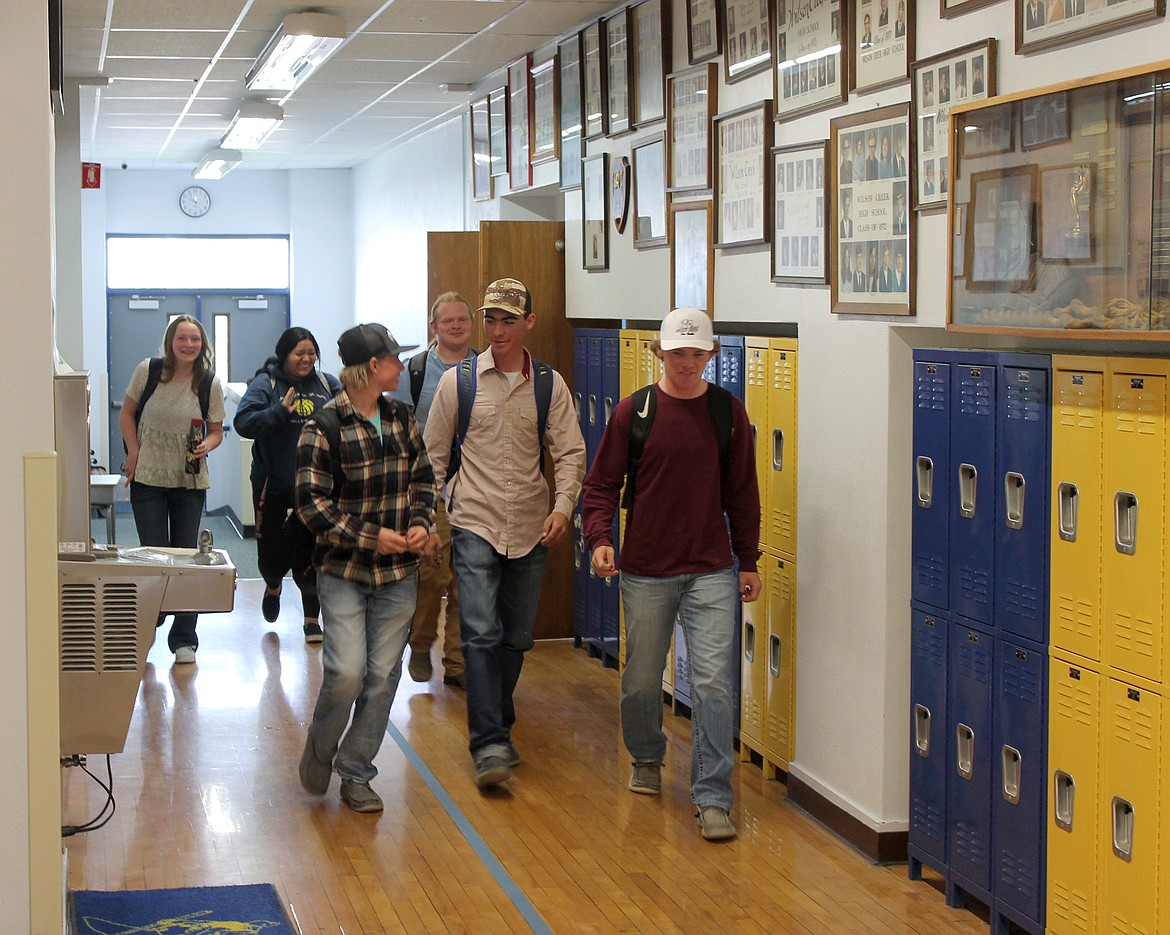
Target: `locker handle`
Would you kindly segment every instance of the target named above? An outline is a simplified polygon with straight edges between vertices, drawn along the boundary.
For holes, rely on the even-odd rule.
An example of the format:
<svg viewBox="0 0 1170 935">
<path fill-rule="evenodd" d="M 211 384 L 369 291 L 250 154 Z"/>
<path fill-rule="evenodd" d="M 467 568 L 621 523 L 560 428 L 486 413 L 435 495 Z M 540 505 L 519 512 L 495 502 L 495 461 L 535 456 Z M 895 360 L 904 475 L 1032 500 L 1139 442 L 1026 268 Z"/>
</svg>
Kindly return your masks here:
<svg viewBox="0 0 1170 935">
<path fill-rule="evenodd" d="M 778 635 L 772 634 L 769 638 L 769 667 L 770 675 L 774 678 L 780 677 L 781 650 L 781 641 Z"/>
<path fill-rule="evenodd" d="M 593 394 L 589 394 L 588 398 L 589 404 L 588 417 L 589 425 L 597 425 L 597 397 Z"/>
<path fill-rule="evenodd" d="M 580 541 L 575 539 L 574 542 L 574 565 L 575 569 L 580 570 L 582 563 L 582 559 L 583 547 Z"/>
<path fill-rule="evenodd" d="M 1061 482 L 1058 486 L 1058 530 L 1060 539 L 1065 541 L 1072 542 L 1076 541 L 1078 525 L 1079 507 L 1079 491 L 1076 484 L 1069 482 Z"/>
<path fill-rule="evenodd" d="M 973 777 L 974 745 L 975 735 L 973 729 L 966 725 L 959 722 L 956 729 L 957 742 L 956 751 L 956 764 L 958 775 L 965 780 L 970 781 Z"/>
<path fill-rule="evenodd" d="M 1003 781 L 1002 796 L 1008 802 L 1014 805 L 1019 803 L 1022 766 L 1022 758 L 1020 751 L 1008 745 L 1004 745 L 1001 752 Z"/>
<path fill-rule="evenodd" d="M 964 463 L 959 466 L 959 507 L 960 515 L 965 518 L 975 518 L 977 483 L 978 472 L 974 465 Z"/>
<path fill-rule="evenodd" d="M 604 397 L 603 410 L 604 421 L 603 426 L 608 426 L 612 414 L 613 406 L 613 399 L 610 397 Z"/>
<path fill-rule="evenodd" d="M 926 456 L 919 456 L 916 460 L 917 498 L 917 505 L 924 509 L 930 509 L 932 505 L 933 475 L 934 466 L 932 459 Z"/>
<path fill-rule="evenodd" d="M 1115 547 L 1118 552 L 1129 555 L 1135 554 L 1138 518 L 1138 503 L 1136 495 L 1130 492 L 1118 491 L 1115 495 L 1114 501 L 1115 523 Z"/>
<path fill-rule="evenodd" d="M 1009 529 L 1018 530 L 1022 529 L 1024 524 L 1025 482 L 1023 475 L 1017 472 L 1007 472 L 1004 479 L 1005 493 L 1005 524 Z"/>
<path fill-rule="evenodd" d="M 745 633 L 744 648 L 745 660 L 750 663 L 754 661 L 755 643 L 755 625 L 753 621 L 747 620 L 745 623 Z"/>
<path fill-rule="evenodd" d="M 582 394 L 579 392 L 574 392 L 573 398 L 575 411 L 578 420 L 580 420 L 582 413 Z"/>
<path fill-rule="evenodd" d="M 778 471 L 783 471 L 784 441 L 784 434 L 782 429 L 778 428 L 773 430 L 772 461 L 773 470 Z"/>
<path fill-rule="evenodd" d="M 1054 775 L 1054 820 L 1057 827 L 1068 832 L 1072 831 L 1075 807 L 1075 781 L 1070 774 L 1062 770 L 1055 770 Z"/>
<path fill-rule="evenodd" d="M 1135 813 L 1133 804 L 1117 795 L 1112 798 L 1112 846 L 1114 854 L 1121 859 L 1130 862 L 1132 858 L 1135 829 Z"/>
<path fill-rule="evenodd" d="M 915 751 L 919 756 L 928 757 L 930 750 L 930 732 L 931 714 L 930 709 L 923 705 L 916 704 L 914 710 L 915 734 Z"/>
</svg>

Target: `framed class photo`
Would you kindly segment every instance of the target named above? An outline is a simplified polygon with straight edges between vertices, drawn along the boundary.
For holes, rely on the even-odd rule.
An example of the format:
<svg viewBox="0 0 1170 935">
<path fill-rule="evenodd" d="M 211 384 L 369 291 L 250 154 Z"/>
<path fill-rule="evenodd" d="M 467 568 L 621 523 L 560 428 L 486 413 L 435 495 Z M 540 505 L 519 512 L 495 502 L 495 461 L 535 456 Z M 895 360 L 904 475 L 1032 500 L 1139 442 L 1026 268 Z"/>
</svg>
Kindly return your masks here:
<svg viewBox="0 0 1170 935">
<path fill-rule="evenodd" d="M 715 58 L 722 51 L 721 12 L 720 0 L 686 0 L 688 52 L 688 62 L 693 65 Z"/>
<path fill-rule="evenodd" d="M 532 182 L 531 155 L 531 90 L 530 55 L 525 55 L 508 66 L 508 145 L 510 190 L 515 191 L 530 187 Z"/>
<path fill-rule="evenodd" d="M 672 203 L 670 210 L 671 288 L 670 308 L 689 306 L 710 312 L 714 302 L 714 276 L 715 270 L 712 225 L 711 201 L 703 201 Z"/>
<path fill-rule="evenodd" d="M 490 154 L 491 173 L 492 177 L 507 175 L 509 171 L 508 153 L 507 91 L 506 85 L 489 92 Z"/>
<path fill-rule="evenodd" d="M 768 68 L 771 61 L 771 0 L 724 0 L 724 55 L 725 75 L 727 82 L 734 82 Z"/>
<path fill-rule="evenodd" d="M 823 141 L 773 148 L 771 165 L 773 188 L 772 280 L 776 282 L 818 284 L 827 283 L 826 219 L 828 151 L 827 142 Z"/>
<path fill-rule="evenodd" d="M 965 258 L 966 286 L 969 291 L 1034 292 L 1037 255 L 1037 170 L 1035 163 L 975 173 L 970 176 L 970 202 L 966 218 Z"/>
<path fill-rule="evenodd" d="M 472 182 L 473 199 L 477 201 L 490 200 L 492 196 L 492 187 L 489 120 L 489 100 L 486 95 L 471 102 L 470 107 L 471 136 Z"/>
<path fill-rule="evenodd" d="M 842 38 L 842 13 L 840 0 L 830 0 L 822 4 L 807 5 L 795 0 L 776 0 L 776 25 L 774 83 L 775 118 L 778 122 L 845 102 L 847 98 L 847 79 Z"/>
<path fill-rule="evenodd" d="M 913 251 L 914 215 L 909 209 L 908 160 L 898 161 L 894 154 L 905 151 L 909 130 L 909 105 L 897 104 L 832 120 L 830 142 L 832 175 L 830 217 L 831 232 L 830 273 L 833 312 L 891 315 L 909 315 L 914 313 Z"/>
<path fill-rule="evenodd" d="M 665 144 L 662 132 L 646 139 L 632 143 L 633 176 L 634 228 L 633 245 L 638 249 L 667 244 L 666 190 L 665 183 Z"/>
<path fill-rule="evenodd" d="M 558 43 L 559 99 L 558 115 L 559 123 L 560 145 L 559 164 L 560 187 L 562 191 L 578 188 L 581 183 L 581 172 L 583 117 L 581 87 L 580 35 L 575 34 Z"/>
<path fill-rule="evenodd" d="M 770 154 L 773 136 L 773 120 L 770 100 L 764 100 L 715 117 L 713 130 L 715 166 L 714 210 L 715 246 L 720 248 L 767 242 L 770 236 L 768 187 Z"/>
<path fill-rule="evenodd" d="M 607 124 L 606 135 L 611 137 L 623 134 L 630 130 L 632 117 L 631 94 L 632 60 L 630 46 L 630 13 L 627 7 L 602 20 L 607 80 L 606 93 L 607 105 Z"/>
<path fill-rule="evenodd" d="M 1121 27 L 1165 16 L 1165 0 L 1015 0 L 1015 52 L 1022 53 L 1036 51 L 1103 34 Z"/>
<path fill-rule="evenodd" d="M 609 205 L 610 183 L 607 152 L 584 158 L 582 168 L 582 221 L 583 269 L 591 271 L 608 270 L 609 234 Z"/>
<path fill-rule="evenodd" d="M 984 99 L 996 95 L 997 45 L 995 38 L 988 39 L 914 63 L 912 67 L 912 153 L 916 171 L 912 205 L 915 210 L 946 206 L 950 140 L 947 132 L 950 106 Z M 987 147 L 1003 144 L 998 138 L 1006 130 L 1010 147 L 1011 123 L 1006 126 L 988 127 L 994 135 L 986 140 Z M 973 156 L 972 148 L 966 147 L 964 152 Z"/>
<path fill-rule="evenodd" d="M 558 158 L 560 151 L 559 139 L 560 131 L 557 114 L 557 84 L 559 75 L 555 53 L 551 58 L 533 66 L 531 72 L 532 102 L 531 106 L 532 142 L 531 160 L 534 164 Z"/>
<path fill-rule="evenodd" d="M 853 88 L 861 93 L 909 79 L 910 65 L 914 58 L 914 0 L 857 0 L 852 6 L 852 30 L 850 36 L 851 53 L 849 59 Z"/>
<path fill-rule="evenodd" d="M 667 86 L 667 149 L 669 169 L 667 179 L 667 189 L 674 193 L 712 188 L 710 147 L 713 118 L 717 112 L 718 80 L 716 67 L 712 62 L 669 76 Z"/>
<path fill-rule="evenodd" d="M 640 127 L 660 121 L 665 116 L 665 77 L 670 68 L 671 34 L 669 8 L 664 0 L 642 0 L 631 8 L 630 22 L 633 56 L 633 119 L 635 126 Z"/>
</svg>

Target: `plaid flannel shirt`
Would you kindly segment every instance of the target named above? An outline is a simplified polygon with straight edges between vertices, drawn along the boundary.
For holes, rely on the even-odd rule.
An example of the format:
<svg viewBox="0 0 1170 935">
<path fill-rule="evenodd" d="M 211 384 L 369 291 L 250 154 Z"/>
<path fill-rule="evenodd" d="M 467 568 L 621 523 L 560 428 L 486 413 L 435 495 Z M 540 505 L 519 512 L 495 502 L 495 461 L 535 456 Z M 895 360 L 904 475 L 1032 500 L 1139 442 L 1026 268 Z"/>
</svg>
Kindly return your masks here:
<svg viewBox="0 0 1170 935">
<path fill-rule="evenodd" d="M 340 419 L 340 459 L 345 482 L 338 494 L 334 492 L 334 464 L 327 436 L 311 419 L 305 426 L 298 442 L 295 498 L 298 517 L 317 537 L 313 563 L 317 571 L 378 588 L 416 573 L 417 556 L 411 553 L 379 555 L 376 550 L 377 535 L 383 526 L 404 535 L 410 526 L 419 525 L 432 530 L 436 497 L 433 472 L 416 421 L 405 405 L 383 396 L 378 399 L 383 424 L 381 438 L 374 425 L 354 408 L 344 389 L 328 406 L 336 406 Z"/>
</svg>

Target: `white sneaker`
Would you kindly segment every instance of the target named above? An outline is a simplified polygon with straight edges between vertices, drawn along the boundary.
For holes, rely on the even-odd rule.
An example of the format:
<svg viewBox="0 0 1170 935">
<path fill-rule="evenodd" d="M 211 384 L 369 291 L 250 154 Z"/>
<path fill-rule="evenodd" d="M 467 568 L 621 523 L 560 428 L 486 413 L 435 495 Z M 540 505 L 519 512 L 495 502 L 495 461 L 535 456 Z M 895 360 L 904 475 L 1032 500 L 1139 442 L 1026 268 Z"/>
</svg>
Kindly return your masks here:
<svg viewBox="0 0 1170 935">
<path fill-rule="evenodd" d="M 194 664 L 196 661 L 196 649 L 192 646 L 180 646 L 175 652 L 175 665 L 182 665 Z"/>
</svg>

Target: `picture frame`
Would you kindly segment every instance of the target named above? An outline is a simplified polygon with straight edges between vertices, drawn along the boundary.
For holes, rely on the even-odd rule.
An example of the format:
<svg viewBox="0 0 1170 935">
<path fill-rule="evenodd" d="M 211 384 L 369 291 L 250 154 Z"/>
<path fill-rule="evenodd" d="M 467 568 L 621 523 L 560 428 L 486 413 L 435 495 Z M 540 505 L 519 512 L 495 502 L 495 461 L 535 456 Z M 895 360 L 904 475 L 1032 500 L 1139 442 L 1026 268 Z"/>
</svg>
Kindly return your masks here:
<svg viewBox="0 0 1170 935">
<path fill-rule="evenodd" d="M 1037 168 L 1034 163 L 973 173 L 970 177 L 970 198 L 966 217 L 965 258 L 966 288 L 970 291 L 1034 292 L 1037 254 Z"/>
<path fill-rule="evenodd" d="M 491 155 L 489 96 L 485 95 L 472 101 L 469 106 L 470 118 L 472 198 L 476 201 L 490 200 L 493 193 Z"/>
<path fill-rule="evenodd" d="M 766 99 L 714 117 L 712 138 L 715 184 L 713 189 L 715 246 L 719 248 L 734 247 L 768 242 L 770 234 L 769 163 L 773 137 L 772 100 Z"/>
<path fill-rule="evenodd" d="M 706 200 L 671 203 L 670 209 L 670 308 L 693 307 L 711 313 L 714 307 L 715 259 L 713 245 L 713 223 L 711 202 Z"/>
<path fill-rule="evenodd" d="M 722 51 L 722 8 L 719 0 L 686 0 L 688 61 L 689 65 L 696 65 L 717 57 Z"/>
<path fill-rule="evenodd" d="M 559 187 L 563 192 L 581 187 L 581 160 L 583 153 L 583 115 L 581 89 L 581 60 L 580 55 L 581 41 L 579 32 L 558 43 L 557 57 L 559 74 L 558 87 L 559 106 L 558 111 L 560 144 L 559 163 Z"/>
<path fill-rule="evenodd" d="M 942 20 L 970 12 L 999 1 L 997 0 L 939 0 L 939 15 Z"/>
<path fill-rule="evenodd" d="M 631 196 L 632 171 L 629 157 L 616 155 L 611 158 L 609 179 L 610 189 L 611 214 L 617 234 L 624 233 L 628 218 Z"/>
<path fill-rule="evenodd" d="M 711 131 L 718 104 L 718 72 L 715 63 L 707 63 L 669 76 L 667 80 L 667 108 L 666 131 L 667 155 L 667 190 L 673 193 L 712 189 L 711 156 Z"/>
<path fill-rule="evenodd" d="M 607 79 L 601 21 L 597 20 L 580 31 L 582 69 L 581 69 L 584 139 L 589 140 L 604 136 L 608 129 Z"/>
<path fill-rule="evenodd" d="M 950 138 L 947 129 L 951 105 L 986 99 L 997 94 L 997 42 L 993 37 L 983 40 L 913 63 L 911 77 L 911 150 L 915 168 L 915 183 L 912 187 L 912 209 L 921 210 L 946 206 L 948 180 L 940 169 L 949 163 Z M 964 153 L 973 154 L 965 145 Z M 1010 148 L 1011 122 L 1008 131 Z"/>
<path fill-rule="evenodd" d="M 908 174 L 895 175 L 891 154 L 897 150 L 897 139 L 908 139 L 910 105 L 903 102 L 830 120 L 830 132 L 830 258 L 831 308 L 834 313 L 893 315 L 914 315 L 915 299 L 915 213 L 909 208 L 911 179 Z M 859 140 L 864 150 L 860 161 L 855 153 Z M 843 144 L 844 139 L 851 141 L 848 152 Z"/>
<path fill-rule="evenodd" d="M 1165 0 L 1031 0 L 1015 0 L 1015 52 L 1019 55 L 1047 49 L 1110 32 L 1124 27 L 1165 16 L 1166 8 Z"/>
<path fill-rule="evenodd" d="M 774 33 L 772 26 L 772 0 L 724 0 L 723 21 L 723 39 L 725 78 L 730 84 L 769 68 L 771 63 L 771 44 Z"/>
<path fill-rule="evenodd" d="M 774 203 L 772 214 L 772 282 L 822 285 L 827 283 L 829 266 L 827 252 L 827 190 L 828 148 L 827 141 L 822 141 L 774 147 L 771 151 L 771 174 Z M 805 166 L 800 186 L 795 185 L 797 162 Z M 786 183 L 790 168 L 795 183 L 791 186 Z M 807 168 L 811 160 L 812 172 Z"/>
<path fill-rule="evenodd" d="M 1028 151 L 1068 141 L 1071 134 L 1070 117 L 1067 105 L 1067 93 L 1063 91 L 1020 100 L 1020 149 Z"/>
<path fill-rule="evenodd" d="M 965 112 L 963 117 L 967 131 L 963 135 L 961 152 L 956 154 L 957 158 L 974 158 L 1011 152 L 1015 147 L 1015 108 L 1013 102 Z"/>
<path fill-rule="evenodd" d="M 665 115 L 665 76 L 669 72 L 672 42 L 670 8 L 667 0 L 642 0 L 630 8 L 629 24 L 633 54 L 633 124 L 639 128 L 661 121 Z"/>
<path fill-rule="evenodd" d="M 848 76 L 845 72 L 847 43 L 842 41 L 843 13 L 841 0 L 828 0 L 822 4 L 802 5 L 795 0 L 776 0 L 775 64 L 773 70 L 774 98 L 777 122 L 781 122 L 806 114 L 844 103 L 848 96 Z"/>
<path fill-rule="evenodd" d="M 915 35 L 915 0 L 859 0 L 851 5 L 852 19 L 850 34 L 850 86 L 857 92 L 870 91 L 908 80 L 910 76 L 910 64 L 914 59 Z"/>
<path fill-rule="evenodd" d="M 609 270 L 609 185 L 608 154 L 604 152 L 582 159 L 582 257 L 583 269 L 590 271 Z"/>
<path fill-rule="evenodd" d="M 666 149 L 664 133 L 657 134 L 632 143 L 633 181 L 633 207 L 634 225 L 633 244 L 636 249 L 642 249 L 665 245 L 668 241 L 666 201 Z"/>
<path fill-rule="evenodd" d="M 490 161 L 492 177 L 507 175 L 509 171 L 508 153 L 507 86 L 502 86 L 489 92 Z"/>
<path fill-rule="evenodd" d="M 532 103 L 531 107 L 532 141 L 531 163 L 536 164 L 558 158 L 560 153 L 558 113 L 557 109 L 559 69 L 555 52 L 551 57 L 533 66 L 531 70 Z"/>
<path fill-rule="evenodd" d="M 607 118 L 606 136 L 611 137 L 620 136 L 632 129 L 632 114 L 631 101 L 632 67 L 630 17 L 629 8 L 624 8 L 602 20 L 607 80 L 606 96 Z"/>
<path fill-rule="evenodd" d="M 532 183 L 531 150 L 531 116 L 530 111 L 531 93 L 530 55 L 526 54 L 511 63 L 507 68 L 508 92 L 508 161 L 510 190 L 516 191 L 528 188 Z"/>
<path fill-rule="evenodd" d="M 1060 261 L 1091 264 L 1096 260 L 1096 238 L 1094 228 L 1095 188 L 1096 164 L 1087 162 L 1040 169 L 1039 239 L 1040 259 L 1047 261 Z"/>
</svg>

